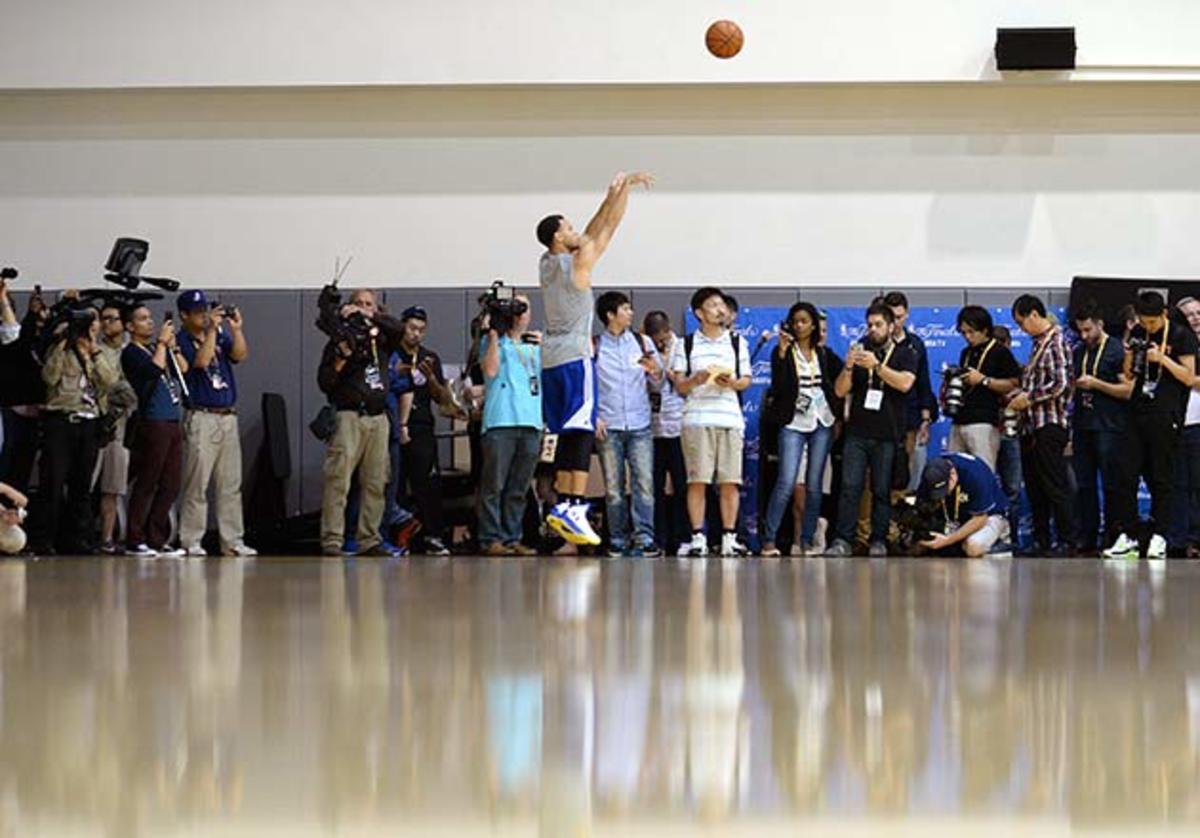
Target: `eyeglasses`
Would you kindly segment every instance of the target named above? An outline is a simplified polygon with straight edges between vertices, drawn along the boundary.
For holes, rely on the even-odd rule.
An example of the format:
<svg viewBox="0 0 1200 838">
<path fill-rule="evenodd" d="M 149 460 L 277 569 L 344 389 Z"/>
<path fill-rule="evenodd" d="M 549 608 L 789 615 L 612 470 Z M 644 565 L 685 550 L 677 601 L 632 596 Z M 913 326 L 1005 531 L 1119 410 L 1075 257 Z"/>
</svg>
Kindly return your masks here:
<svg viewBox="0 0 1200 838">
<path fill-rule="evenodd" d="M 103 316 L 100 318 L 102 322 L 119 322 L 121 318 L 115 315 L 110 315 L 108 316 Z"/>
</svg>

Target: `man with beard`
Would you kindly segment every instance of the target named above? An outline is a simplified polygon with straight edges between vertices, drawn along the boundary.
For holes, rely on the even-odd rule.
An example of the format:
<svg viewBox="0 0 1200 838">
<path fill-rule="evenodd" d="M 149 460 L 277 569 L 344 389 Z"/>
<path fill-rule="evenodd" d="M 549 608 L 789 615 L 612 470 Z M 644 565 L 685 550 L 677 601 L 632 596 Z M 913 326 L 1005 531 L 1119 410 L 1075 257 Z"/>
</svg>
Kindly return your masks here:
<svg viewBox="0 0 1200 838">
<path fill-rule="evenodd" d="M 898 440 L 901 436 L 898 420 L 903 416 L 902 404 L 916 383 L 915 353 L 899 351 L 891 336 L 895 318 L 891 308 L 881 302 L 868 307 L 866 318 L 867 332 L 863 343 L 852 345 L 843 368 L 834 385 L 837 398 L 849 399 L 850 410 L 845 429 L 842 482 L 834 542 L 826 553 L 827 557 L 847 557 L 853 554 L 851 545 L 861 496 L 869 467 L 873 499 L 868 555 L 883 558 L 887 555 L 886 539 L 891 519 L 892 507 L 890 490 Z"/>
</svg>

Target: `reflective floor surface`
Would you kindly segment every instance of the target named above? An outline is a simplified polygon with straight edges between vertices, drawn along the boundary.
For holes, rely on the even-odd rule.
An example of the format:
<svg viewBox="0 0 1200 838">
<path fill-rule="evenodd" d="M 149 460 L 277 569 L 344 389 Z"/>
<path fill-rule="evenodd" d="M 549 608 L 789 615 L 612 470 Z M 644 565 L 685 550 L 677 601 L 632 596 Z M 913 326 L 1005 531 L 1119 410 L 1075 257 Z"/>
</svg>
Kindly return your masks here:
<svg viewBox="0 0 1200 838">
<path fill-rule="evenodd" d="M 1200 563 L 1065 561 L 775 561 L 407 560 L 383 563 L 274 559 L 171 563 L 122 560 L 0 562 L 0 835 L 326 835 L 535 836 L 1014 835 L 1053 835 L 1090 830 L 1196 835 L 1200 827 Z"/>
</svg>

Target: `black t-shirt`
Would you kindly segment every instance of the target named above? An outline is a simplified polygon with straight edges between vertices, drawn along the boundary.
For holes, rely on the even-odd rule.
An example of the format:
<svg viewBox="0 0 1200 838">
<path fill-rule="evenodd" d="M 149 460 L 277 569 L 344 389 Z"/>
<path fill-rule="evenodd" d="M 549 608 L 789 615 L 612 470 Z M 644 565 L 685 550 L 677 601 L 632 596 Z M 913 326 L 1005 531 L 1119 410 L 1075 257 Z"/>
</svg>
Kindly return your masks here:
<svg viewBox="0 0 1200 838">
<path fill-rule="evenodd" d="M 1172 374 L 1157 364 L 1147 363 L 1145 373 L 1136 380 L 1133 401 L 1135 411 L 1165 413 L 1182 416 L 1186 408 L 1189 389 Z M 1197 355 L 1197 339 L 1191 330 L 1176 323 L 1169 323 L 1167 327 L 1167 356 L 1177 362 L 1184 357 Z M 1131 332 L 1130 338 L 1144 340 L 1161 348 L 1164 337 L 1163 329 L 1147 336 L 1145 328 L 1138 324 Z M 1152 398 L 1145 393 L 1147 383 L 1155 390 Z"/>
<path fill-rule="evenodd" d="M 882 381 L 877 372 L 873 376 L 861 367 L 855 367 L 852 374 L 851 405 L 848 429 L 860 436 L 874 439 L 897 440 L 902 434 L 905 426 L 904 421 L 907 394 L 893 388 Z M 873 350 L 880 360 L 887 358 L 886 366 L 897 372 L 916 373 L 916 354 L 909 348 L 896 346 L 890 342 L 884 346 Z M 880 410 L 869 410 L 864 406 L 869 390 L 882 391 L 882 405 Z M 851 362 L 847 356 L 847 365 Z"/>
<path fill-rule="evenodd" d="M 979 370 L 984 376 L 994 379 L 1019 379 L 1022 374 L 1022 369 L 1009 349 L 994 339 L 990 339 L 977 346 L 967 346 L 961 351 L 959 365 Z M 981 424 L 997 425 L 999 418 L 1002 398 L 981 383 L 977 386 L 965 388 L 962 406 L 952 422 L 956 425 Z"/>
<path fill-rule="evenodd" d="M 427 359 L 432 360 L 432 368 L 439 382 L 445 384 L 445 377 L 439 356 L 434 352 L 423 347 L 418 348 L 415 360 L 411 353 L 401 347 L 396 350 L 401 362 L 412 367 L 411 374 L 413 382 L 413 404 L 408 423 L 410 433 L 414 428 L 432 430 L 435 424 L 430 387 L 424 375 L 417 367 Z"/>
<path fill-rule="evenodd" d="M 1120 432 L 1124 430 L 1128 413 L 1129 402 L 1094 390 L 1086 390 L 1076 387 L 1074 394 L 1074 425 L 1079 430 Z M 1109 336 L 1101 352 L 1099 344 L 1093 349 L 1082 343 L 1075 348 L 1073 361 L 1074 375 L 1076 379 L 1085 374 L 1111 384 L 1119 384 L 1124 362 L 1124 348 L 1120 338 Z"/>
</svg>

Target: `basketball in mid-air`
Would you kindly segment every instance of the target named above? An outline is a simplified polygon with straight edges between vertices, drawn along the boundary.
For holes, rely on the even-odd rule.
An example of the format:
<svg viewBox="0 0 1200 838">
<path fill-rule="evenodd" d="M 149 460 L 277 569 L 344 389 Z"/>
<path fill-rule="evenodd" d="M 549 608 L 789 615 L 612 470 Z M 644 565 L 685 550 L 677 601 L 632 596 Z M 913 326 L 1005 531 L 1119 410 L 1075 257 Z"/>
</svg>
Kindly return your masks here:
<svg viewBox="0 0 1200 838">
<path fill-rule="evenodd" d="M 705 40 L 708 51 L 714 56 L 721 59 L 728 59 L 737 55 L 742 49 L 744 42 L 744 36 L 740 27 L 732 21 L 726 20 L 720 20 L 710 25 L 706 32 Z"/>
</svg>

